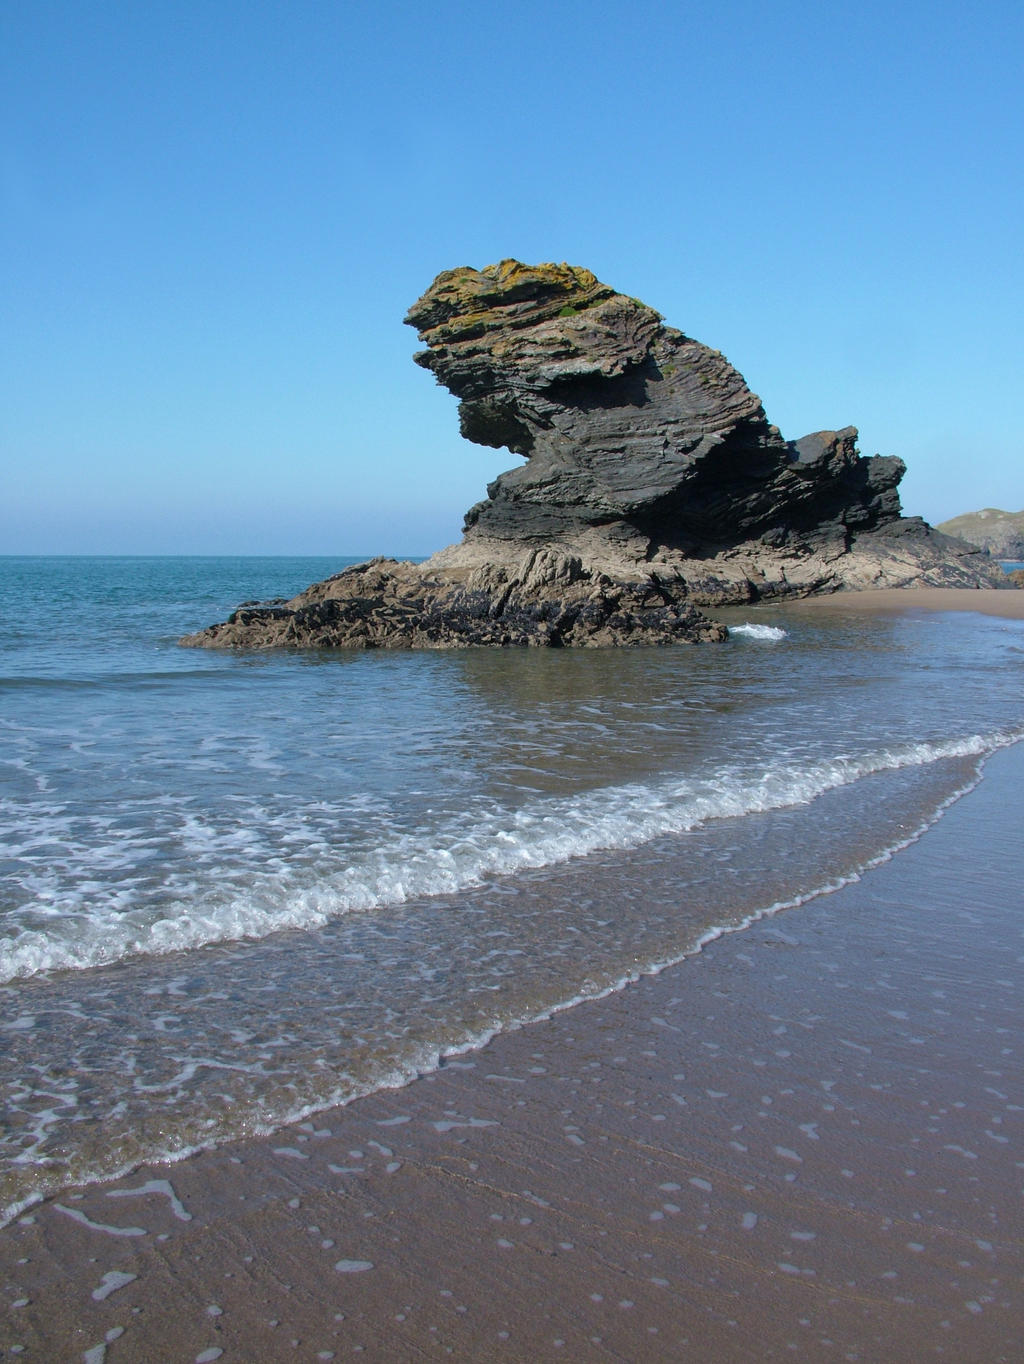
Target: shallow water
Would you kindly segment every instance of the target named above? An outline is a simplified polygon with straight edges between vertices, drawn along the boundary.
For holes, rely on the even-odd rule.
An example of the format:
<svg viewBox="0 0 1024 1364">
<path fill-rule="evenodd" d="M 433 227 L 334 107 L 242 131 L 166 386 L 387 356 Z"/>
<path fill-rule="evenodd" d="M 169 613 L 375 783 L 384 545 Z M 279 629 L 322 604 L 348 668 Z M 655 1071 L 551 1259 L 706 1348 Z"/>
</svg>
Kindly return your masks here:
<svg viewBox="0 0 1024 1364">
<path fill-rule="evenodd" d="M 276 1124 L 436 1065 L 440 1056 L 688 954 L 707 935 L 840 883 L 913 837 L 976 778 L 987 753 L 1024 735 L 1024 625 L 962 613 L 861 618 L 769 608 L 727 612 L 728 644 L 664 650 L 233 654 L 178 649 L 177 636 L 223 616 L 242 599 L 289 595 L 347 560 L 0 559 L 0 613 L 7 642 L 0 681 L 0 1029 L 4 1037 L 3 1203 L 11 1209 L 60 1186 Z"/>
</svg>

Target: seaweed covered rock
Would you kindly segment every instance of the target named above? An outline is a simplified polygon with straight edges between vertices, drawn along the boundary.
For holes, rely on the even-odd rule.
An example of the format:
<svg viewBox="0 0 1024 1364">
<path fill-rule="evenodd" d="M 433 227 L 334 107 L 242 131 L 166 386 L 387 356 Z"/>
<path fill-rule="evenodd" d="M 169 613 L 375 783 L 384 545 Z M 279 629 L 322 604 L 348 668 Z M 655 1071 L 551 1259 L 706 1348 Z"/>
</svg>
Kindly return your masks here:
<svg viewBox="0 0 1024 1364">
<path fill-rule="evenodd" d="M 181 640 L 182 644 L 220 647 L 431 648 L 494 646 L 592 647 L 614 645 L 723 641 L 727 632 L 688 603 L 662 594 L 654 583 L 614 583 L 604 575 L 585 572 L 579 560 L 546 549 L 527 554 L 519 574 L 464 580 L 438 577 L 413 564 L 380 558 L 353 567 L 311 587 L 290 602 L 241 606 L 226 622 Z"/>
</svg>

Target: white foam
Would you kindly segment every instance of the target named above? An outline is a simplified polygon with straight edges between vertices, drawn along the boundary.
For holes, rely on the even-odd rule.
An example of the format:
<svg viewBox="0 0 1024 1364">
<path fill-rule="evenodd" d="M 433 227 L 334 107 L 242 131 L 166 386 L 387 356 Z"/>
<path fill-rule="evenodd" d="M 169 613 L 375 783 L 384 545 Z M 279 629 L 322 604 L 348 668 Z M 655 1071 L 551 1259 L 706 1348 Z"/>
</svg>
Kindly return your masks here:
<svg viewBox="0 0 1024 1364">
<path fill-rule="evenodd" d="M 762 641 L 776 642 L 788 637 L 788 631 L 780 627 L 750 622 L 728 627 L 729 636 L 743 636 Z"/>
<path fill-rule="evenodd" d="M 138 954 L 156 955 L 227 941 L 262 937 L 281 930 L 315 928 L 337 916 L 404 903 L 413 898 L 452 893 L 527 869 L 552 866 L 602 850 L 633 849 L 661 836 L 685 833 L 711 820 L 736 818 L 808 803 L 829 791 L 875 774 L 965 757 L 980 757 L 1024 738 L 1020 731 L 970 735 L 950 740 L 908 743 L 813 760 L 720 766 L 697 776 L 611 786 L 575 796 L 537 797 L 520 809 L 480 806 L 468 820 L 407 832 L 385 829 L 383 841 L 346 861 L 347 847 L 326 847 L 320 828 L 313 832 L 318 858 L 282 858 L 279 842 L 262 865 L 251 855 L 256 836 L 237 826 L 226 834 L 236 854 L 240 843 L 257 870 L 229 875 L 222 864 L 225 849 L 214 840 L 205 889 L 192 869 L 178 875 L 176 898 L 148 911 L 130 901 L 89 908 L 87 894 L 73 912 L 53 906 L 44 925 L 40 920 L 0 944 L 0 981 L 48 970 L 86 968 Z M 185 821 L 185 836 L 192 856 L 209 843 L 192 815 Z M 324 875 L 317 868 L 325 861 L 336 865 Z M 168 874 L 164 884 L 175 889 L 175 874 Z"/>
<path fill-rule="evenodd" d="M 268 1136 L 371 1093 L 400 1089 L 415 1079 L 444 1067 L 472 1069 L 475 1062 L 461 1065 L 455 1058 L 482 1051 L 495 1036 L 547 1020 L 580 1004 L 613 996 L 645 976 L 654 976 L 696 954 L 723 935 L 741 932 L 757 923 L 860 880 L 860 874 L 890 860 L 898 852 L 916 842 L 953 805 L 980 782 L 982 765 L 979 761 L 972 778 L 948 796 L 931 817 L 847 875 L 819 885 L 795 897 L 763 905 L 737 921 L 712 927 L 681 949 L 638 966 L 605 983 L 590 982 L 547 1007 L 468 1032 L 461 1041 L 440 1047 L 427 1043 L 353 1086 L 349 1078 L 312 1102 L 303 1102 L 293 1109 L 268 1112 L 264 1118 L 252 1115 L 245 1126 L 247 1136 Z M 206 1140 L 178 1144 L 173 1141 L 153 1152 L 150 1159 L 174 1163 L 221 1144 L 227 1138 L 223 1132 L 211 1132 Z M 59 1187 L 59 1183 L 48 1188 L 40 1185 L 32 1193 L 0 1208 L 0 1229 Z M 80 1211 L 55 1202 L 54 1208 L 92 1229 L 117 1236 L 146 1236 L 146 1228 L 116 1227 L 91 1221 Z M 132 1172 L 132 1164 L 79 1174 L 79 1183 L 91 1183 L 118 1178 Z M 334 1174 L 362 1174 L 362 1167 L 328 1166 Z M 488 1120 L 471 1119 L 461 1125 L 457 1120 L 452 1126 L 489 1126 Z M 835 1082 L 827 1079 L 820 1084 L 828 1091 Z M 351 1150 L 352 1158 L 362 1159 L 363 1151 Z M 126 1192 L 150 1192 L 146 1185 Z M 841 1170 L 846 1178 L 854 1178 L 854 1171 Z M 1018 741 L 1015 736 L 994 747 Z M 505 1076 L 487 1076 L 492 1079 L 513 1079 Z M 740 1151 L 747 1147 L 732 1143 Z M 786 1180 L 797 1178 L 787 1173 Z"/>
<path fill-rule="evenodd" d="M 53 1203 L 54 1209 L 89 1229 L 119 1237 L 133 1237 L 144 1236 L 148 1234 L 145 1228 L 134 1226 L 118 1226 L 97 1222 L 91 1219 L 80 1210 L 71 1208 L 59 1203 Z"/>
<path fill-rule="evenodd" d="M 137 1280 L 138 1276 L 136 1274 L 114 1270 L 104 1274 L 100 1284 L 92 1293 L 92 1299 L 97 1302 L 102 1301 L 125 1286 Z"/>
<path fill-rule="evenodd" d="M 179 1220 L 187 1222 L 192 1221 L 192 1214 L 188 1212 L 168 1180 L 164 1179 L 151 1179 L 139 1186 L 112 1190 L 107 1193 L 107 1198 L 119 1198 L 139 1196 L 155 1193 L 167 1198 L 174 1216 Z"/>
</svg>

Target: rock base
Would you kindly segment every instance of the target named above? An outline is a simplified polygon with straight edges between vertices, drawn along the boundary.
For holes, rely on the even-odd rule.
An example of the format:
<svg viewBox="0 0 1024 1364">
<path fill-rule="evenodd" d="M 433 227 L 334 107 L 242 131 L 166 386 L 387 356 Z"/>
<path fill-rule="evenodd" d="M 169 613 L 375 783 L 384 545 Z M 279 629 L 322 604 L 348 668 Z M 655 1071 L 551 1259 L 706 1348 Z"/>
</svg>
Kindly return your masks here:
<svg viewBox="0 0 1024 1364">
<path fill-rule="evenodd" d="M 615 584 L 604 574 L 585 571 L 579 560 L 544 549 L 528 555 L 520 577 L 489 573 L 490 585 L 471 574 L 461 580 L 434 576 L 429 566 L 378 558 L 349 569 L 308 589 L 288 603 L 240 607 L 227 621 L 180 640 L 186 646 L 233 648 L 458 648 L 476 646 L 593 647 L 718 642 L 726 638 L 726 628 L 706 618 L 684 597 L 660 590 L 656 582 Z"/>
</svg>

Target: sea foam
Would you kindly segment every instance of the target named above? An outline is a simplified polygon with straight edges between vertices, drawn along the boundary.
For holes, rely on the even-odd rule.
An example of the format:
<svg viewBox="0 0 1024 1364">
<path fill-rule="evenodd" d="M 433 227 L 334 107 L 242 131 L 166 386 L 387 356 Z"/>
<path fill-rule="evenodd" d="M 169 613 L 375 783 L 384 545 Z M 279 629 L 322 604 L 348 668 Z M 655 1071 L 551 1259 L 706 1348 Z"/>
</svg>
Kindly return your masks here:
<svg viewBox="0 0 1024 1364">
<path fill-rule="evenodd" d="M 757 623 L 747 623 L 727 627 L 730 636 L 740 636 L 762 641 L 776 642 L 788 637 L 788 631 L 780 627 Z"/>
<path fill-rule="evenodd" d="M 536 797 L 518 810 L 496 805 L 460 822 L 450 818 L 434 828 L 388 833 L 379 844 L 348 858 L 351 849 L 325 845 L 322 822 L 312 836 L 313 857 L 288 860 L 299 834 L 294 831 L 243 879 L 234 860 L 227 875 L 217 858 L 256 848 L 259 840 L 240 812 L 240 826 L 221 835 L 191 816 L 184 833 L 193 855 L 204 854 L 206 883 L 191 869 L 171 899 L 156 906 L 80 903 L 73 913 L 35 922 L 0 944 L 0 981 L 29 976 L 45 970 L 89 968 L 131 956 L 169 953 L 227 941 L 261 938 L 281 930 L 315 928 L 340 915 L 384 908 L 417 898 L 455 893 L 516 872 L 557 865 L 601 851 L 633 849 L 662 836 L 686 833 L 712 820 L 731 819 L 809 803 L 825 793 L 878 773 L 989 753 L 1024 738 L 1023 730 L 882 747 L 810 761 L 718 766 L 700 776 L 607 786 L 577 796 Z"/>
</svg>

